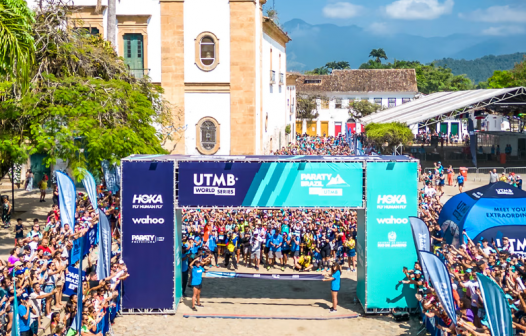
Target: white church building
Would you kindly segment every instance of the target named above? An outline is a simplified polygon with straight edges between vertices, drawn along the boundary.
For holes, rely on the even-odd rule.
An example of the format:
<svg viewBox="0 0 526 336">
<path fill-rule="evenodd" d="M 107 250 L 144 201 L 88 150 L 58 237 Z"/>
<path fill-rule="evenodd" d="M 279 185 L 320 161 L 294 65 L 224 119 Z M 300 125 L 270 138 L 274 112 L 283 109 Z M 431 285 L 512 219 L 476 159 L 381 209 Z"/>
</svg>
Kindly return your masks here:
<svg viewBox="0 0 526 336">
<path fill-rule="evenodd" d="M 285 132 L 288 124 L 292 129 L 295 121 L 286 79 L 286 46 L 291 38 L 272 20 L 263 16 L 262 7 L 267 0 L 117 0 L 117 37 L 116 50 L 137 77 L 148 75 L 154 83 L 159 83 L 165 91 L 165 96 L 174 107 L 174 128 L 185 132 L 176 143 L 174 153 L 202 155 L 234 155 L 265 154 L 288 143 L 293 138 Z M 74 24 L 92 33 L 107 36 L 108 15 L 107 0 L 102 0 L 102 10 L 96 11 L 97 0 L 75 0 L 72 15 Z M 37 0 L 28 0 L 30 6 L 34 6 Z M 173 149 L 174 142 L 168 148 Z"/>
</svg>

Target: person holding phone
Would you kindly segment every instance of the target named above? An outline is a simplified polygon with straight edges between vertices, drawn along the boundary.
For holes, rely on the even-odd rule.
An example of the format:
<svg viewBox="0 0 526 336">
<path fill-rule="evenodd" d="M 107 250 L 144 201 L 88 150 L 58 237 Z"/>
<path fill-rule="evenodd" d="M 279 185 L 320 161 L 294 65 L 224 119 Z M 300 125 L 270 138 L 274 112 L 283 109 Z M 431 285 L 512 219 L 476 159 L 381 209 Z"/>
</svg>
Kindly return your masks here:
<svg viewBox="0 0 526 336">
<path fill-rule="evenodd" d="M 34 306 L 29 303 L 29 297 L 27 293 L 23 293 L 20 298 L 20 303 L 18 307 L 20 336 L 34 336 L 30 327 L 31 313 L 36 315 L 37 311 L 35 310 Z"/>
<path fill-rule="evenodd" d="M 331 291 L 332 303 L 333 305 L 331 309 L 330 308 L 330 313 L 336 313 L 337 311 L 337 305 L 338 303 L 337 296 L 340 289 L 341 279 L 341 268 L 339 264 L 334 262 L 331 268 L 331 274 L 324 274 L 326 278 L 322 281 L 331 281 Z"/>
</svg>

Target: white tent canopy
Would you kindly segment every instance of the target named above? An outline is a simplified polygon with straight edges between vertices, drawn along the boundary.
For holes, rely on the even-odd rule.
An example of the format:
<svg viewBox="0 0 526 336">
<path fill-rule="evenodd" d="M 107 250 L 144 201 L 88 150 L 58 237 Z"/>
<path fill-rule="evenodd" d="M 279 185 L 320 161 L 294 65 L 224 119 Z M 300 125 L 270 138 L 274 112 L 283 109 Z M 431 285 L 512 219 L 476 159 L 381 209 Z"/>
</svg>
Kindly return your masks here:
<svg viewBox="0 0 526 336">
<path fill-rule="evenodd" d="M 488 89 L 448 92 L 438 92 L 415 100 L 405 104 L 372 114 L 361 119 L 363 124 L 374 123 L 401 122 L 410 125 L 421 123 L 425 125 L 433 124 L 449 117 L 453 117 L 459 114 L 469 112 L 474 109 L 479 108 L 499 102 L 507 100 L 514 97 L 526 94 L 526 88 L 522 87 L 514 87 L 516 88 L 494 89 Z"/>
</svg>

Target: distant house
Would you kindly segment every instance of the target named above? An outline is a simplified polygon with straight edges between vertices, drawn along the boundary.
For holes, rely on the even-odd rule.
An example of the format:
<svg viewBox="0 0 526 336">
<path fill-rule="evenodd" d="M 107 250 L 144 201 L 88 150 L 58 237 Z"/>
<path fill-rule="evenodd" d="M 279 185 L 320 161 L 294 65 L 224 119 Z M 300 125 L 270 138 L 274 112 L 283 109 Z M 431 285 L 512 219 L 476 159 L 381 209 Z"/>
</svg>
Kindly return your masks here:
<svg viewBox="0 0 526 336">
<path fill-rule="evenodd" d="M 297 95 L 318 95 L 325 99 L 318 99 L 318 109 L 319 115 L 318 119 L 310 121 L 297 119 L 294 132 L 305 133 L 312 135 L 321 135 L 334 136 L 345 131 L 345 123 L 353 118 L 349 115 L 349 102 L 359 100 L 366 100 L 383 106 L 387 108 L 397 106 L 413 100 L 418 91 L 415 69 L 365 69 L 363 70 L 334 70 L 331 75 L 307 75 L 299 77 L 296 81 L 296 87 Z"/>
</svg>

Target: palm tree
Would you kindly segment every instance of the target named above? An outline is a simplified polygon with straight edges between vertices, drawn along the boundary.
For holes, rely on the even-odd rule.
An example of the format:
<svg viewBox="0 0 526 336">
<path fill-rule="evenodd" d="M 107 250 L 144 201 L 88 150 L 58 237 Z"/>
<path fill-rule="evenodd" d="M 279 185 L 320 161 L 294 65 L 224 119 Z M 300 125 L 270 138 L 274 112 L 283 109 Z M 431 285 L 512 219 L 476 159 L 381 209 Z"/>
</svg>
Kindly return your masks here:
<svg viewBox="0 0 526 336">
<path fill-rule="evenodd" d="M 33 36 L 31 35 L 34 18 L 32 13 L 24 0 L 17 0 L 13 1 L 0 1 L 0 77 L 5 77 L 20 84 L 23 90 L 27 88 L 31 75 L 31 71 L 35 58 L 35 48 Z"/>
<path fill-rule="evenodd" d="M 378 49 L 374 49 L 370 52 L 369 57 L 372 57 L 377 59 L 375 60 L 377 63 L 381 63 L 381 59 L 385 59 L 386 60 L 388 59 L 384 50 L 382 49 L 384 48 L 380 48 Z"/>
</svg>

